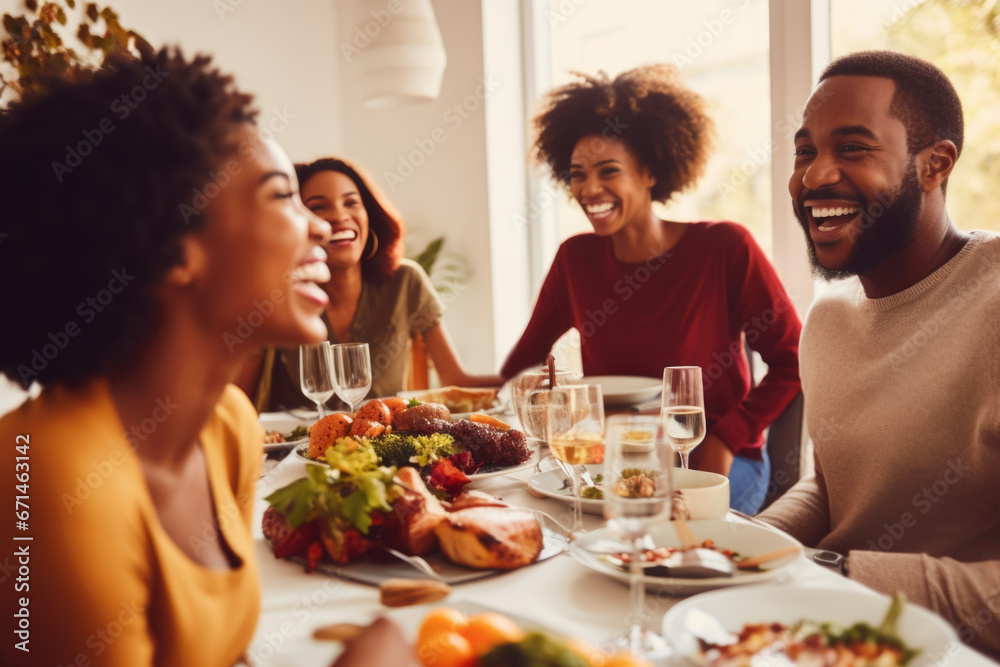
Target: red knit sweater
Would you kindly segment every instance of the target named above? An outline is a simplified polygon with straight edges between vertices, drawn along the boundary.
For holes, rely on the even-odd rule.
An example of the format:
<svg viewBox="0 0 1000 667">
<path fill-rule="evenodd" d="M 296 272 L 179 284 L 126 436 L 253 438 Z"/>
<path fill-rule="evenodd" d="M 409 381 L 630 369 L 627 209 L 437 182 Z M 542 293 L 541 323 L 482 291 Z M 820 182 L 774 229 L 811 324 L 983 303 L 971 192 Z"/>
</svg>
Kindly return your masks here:
<svg viewBox="0 0 1000 667">
<path fill-rule="evenodd" d="M 567 239 L 561 246 L 542 287 L 529 324 L 500 372 L 506 379 L 544 360 L 555 341 L 572 326 L 581 332 L 583 370 L 586 375 L 636 375 L 660 378 L 666 366 L 698 365 L 703 371 L 708 429 L 736 453 L 760 459 L 763 429 L 782 412 L 800 389 L 797 350 L 802 323 L 770 263 L 745 227 L 726 222 L 693 222 L 672 250 L 639 264 L 626 264 L 614 258 L 610 238 L 587 233 Z M 759 353 L 769 369 L 764 379 L 753 389 L 741 337 L 744 331 L 750 347 Z"/>
</svg>

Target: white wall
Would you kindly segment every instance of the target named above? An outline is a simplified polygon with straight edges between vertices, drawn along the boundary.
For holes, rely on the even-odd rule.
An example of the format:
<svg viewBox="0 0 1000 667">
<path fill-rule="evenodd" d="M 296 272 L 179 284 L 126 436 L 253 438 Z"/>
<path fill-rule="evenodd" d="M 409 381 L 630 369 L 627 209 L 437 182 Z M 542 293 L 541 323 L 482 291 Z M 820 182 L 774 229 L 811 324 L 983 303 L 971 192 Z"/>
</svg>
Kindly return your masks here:
<svg viewBox="0 0 1000 667">
<path fill-rule="evenodd" d="M 139 32 L 156 48 L 166 44 L 179 45 L 188 56 L 197 52 L 211 54 L 222 71 L 234 75 L 239 88 L 255 95 L 264 125 L 278 109 L 293 117 L 276 137 L 293 159 L 300 159 L 313 153 L 317 144 L 337 151 L 341 146 L 341 125 L 338 95 L 340 72 L 335 41 L 335 0 L 299 0 L 287 4 L 272 0 L 112 0 L 110 4 L 118 13 L 122 24 Z M 24 14 L 23 0 L 0 0 L 0 13 Z M 66 40 L 71 46 L 79 47 L 74 36 Z"/>
<path fill-rule="evenodd" d="M 428 241 L 442 234 L 446 236 L 445 250 L 461 255 L 472 273 L 466 285 L 447 306 L 445 323 L 468 369 L 475 372 L 492 372 L 502 360 L 495 348 L 489 215 L 485 97 L 520 95 L 519 84 L 504 77 L 491 77 L 484 72 L 482 3 L 465 0 L 434 0 L 433 4 L 448 59 L 439 99 L 394 107 L 366 109 L 354 84 L 358 77 L 357 59 L 341 56 L 342 85 L 340 99 L 343 123 L 343 156 L 364 167 L 384 193 L 400 211 L 406 223 L 408 255 L 424 246 Z M 338 40 L 350 44 L 356 20 L 357 0 L 337 1 Z M 518 139 L 507 148 L 523 160 L 523 147 Z M 333 149 L 317 145 L 312 158 L 337 152 Z"/>
</svg>

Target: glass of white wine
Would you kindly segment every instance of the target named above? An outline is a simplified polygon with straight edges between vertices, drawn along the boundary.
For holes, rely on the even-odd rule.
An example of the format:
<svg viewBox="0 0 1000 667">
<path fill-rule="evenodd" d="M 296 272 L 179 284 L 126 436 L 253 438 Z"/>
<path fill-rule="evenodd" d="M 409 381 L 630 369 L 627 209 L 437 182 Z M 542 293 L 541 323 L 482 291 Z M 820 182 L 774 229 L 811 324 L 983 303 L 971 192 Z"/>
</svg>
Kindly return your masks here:
<svg viewBox="0 0 1000 667">
<path fill-rule="evenodd" d="M 671 470 L 673 466 L 673 450 L 666 436 L 666 423 L 654 415 L 615 415 L 607 419 L 603 490 L 604 513 L 610 531 L 630 545 L 631 549 L 629 568 L 631 613 L 628 618 L 630 650 L 636 656 L 644 656 L 647 648 L 643 629 L 644 605 L 643 557 L 651 528 L 670 519 L 671 495 Z"/>
<path fill-rule="evenodd" d="M 369 392 L 372 384 L 372 377 L 369 347 L 367 343 L 347 343 L 332 345 L 337 392 L 341 399 L 349 405 L 352 413 L 356 411 L 361 402 Z"/>
<path fill-rule="evenodd" d="M 531 422 L 542 434 L 555 458 L 565 463 L 570 470 L 573 488 L 574 508 L 572 531 L 576 532 L 582 530 L 581 474 L 584 465 L 602 463 L 604 459 L 604 434 L 605 416 L 601 385 L 577 384 L 538 389 L 528 393 L 523 408 L 526 420 Z"/>
<path fill-rule="evenodd" d="M 685 469 L 689 467 L 689 455 L 704 439 L 706 432 L 706 423 L 702 374 L 702 369 L 697 366 L 684 366 L 664 368 L 661 413 L 661 419 L 666 423 L 666 436 L 673 450 L 680 454 L 681 467 Z"/>
<path fill-rule="evenodd" d="M 324 405 L 335 393 L 336 387 L 329 341 L 314 345 L 304 345 L 300 347 L 300 384 L 303 394 L 317 404 L 319 420 L 324 417 Z"/>
</svg>

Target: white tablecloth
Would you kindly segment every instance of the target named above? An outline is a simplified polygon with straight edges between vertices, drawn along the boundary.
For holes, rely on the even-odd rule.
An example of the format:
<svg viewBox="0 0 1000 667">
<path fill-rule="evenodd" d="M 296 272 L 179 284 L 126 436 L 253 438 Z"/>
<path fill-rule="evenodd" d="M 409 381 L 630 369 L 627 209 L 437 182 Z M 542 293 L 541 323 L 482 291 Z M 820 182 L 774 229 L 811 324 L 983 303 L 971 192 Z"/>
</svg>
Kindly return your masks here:
<svg viewBox="0 0 1000 667">
<path fill-rule="evenodd" d="M 391 611 L 379 604 L 377 589 L 316 573 L 305 574 L 301 565 L 276 559 L 260 532 L 260 520 L 266 506 L 263 497 L 305 474 L 305 464 L 292 454 L 260 482 L 255 517 L 258 557 L 263 590 L 262 612 L 250 653 L 255 665 L 274 667 L 326 667 L 339 651 L 339 645 L 311 639 L 315 627 L 338 622 L 366 623 L 382 612 Z M 611 578 L 600 575 L 573 561 L 567 553 L 513 572 L 454 586 L 451 597 L 439 603 L 446 606 L 450 600 L 468 600 L 536 621 L 556 632 L 605 646 L 624 630 L 629 609 L 628 587 Z M 483 489 L 513 505 L 540 509 L 563 519 L 568 525 L 568 507 L 557 500 L 535 498 L 529 494 L 525 480 L 533 473 L 529 470 L 484 481 Z M 797 586 L 868 591 L 866 587 L 804 559 L 790 571 L 789 582 Z M 657 597 L 652 590 L 647 592 L 645 629 L 658 632 L 664 612 L 683 598 Z M 972 667 L 996 664 L 958 643 L 946 664 L 955 667 Z M 593 529 L 604 524 L 599 517 L 585 515 L 586 528 Z M 678 658 L 665 657 L 656 662 L 663 665 L 687 664 Z"/>
</svg>

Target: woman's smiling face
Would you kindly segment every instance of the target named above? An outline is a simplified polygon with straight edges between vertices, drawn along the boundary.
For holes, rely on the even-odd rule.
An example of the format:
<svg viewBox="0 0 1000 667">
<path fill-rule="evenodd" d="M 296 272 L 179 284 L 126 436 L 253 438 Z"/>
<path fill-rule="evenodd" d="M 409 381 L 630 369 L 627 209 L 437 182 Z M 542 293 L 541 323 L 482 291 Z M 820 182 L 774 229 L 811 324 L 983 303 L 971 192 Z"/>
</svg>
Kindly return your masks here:
<svg viewBox="0 0 1000 667">
<path fill-rule="evenodd" d="M 652 216 L 651 189 L 656 181 L 647 168 L 641 164 L 624 142 L 619 140 L 608 140 L 597 134 L 585 136 L 578 140 L 571 156 L 569 180 L 571 193 L 580 204 L 598 236 L 610 236 L 631 224 L 647 224 Z"/>
<path fill-rule="evenodd" d="M 359 265 L 368 240 L 369 230 L 369 220 L 358 187 L 350 177 L 338 171 L 324 170 L 316 173 L 301 185 L 302 200 L 311 212 L 330 223 L 332 230 L 331 242 L 325 247 L 328 257 L 327 262 L 331 269 L 343 269 Z"/>
</svg>

